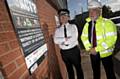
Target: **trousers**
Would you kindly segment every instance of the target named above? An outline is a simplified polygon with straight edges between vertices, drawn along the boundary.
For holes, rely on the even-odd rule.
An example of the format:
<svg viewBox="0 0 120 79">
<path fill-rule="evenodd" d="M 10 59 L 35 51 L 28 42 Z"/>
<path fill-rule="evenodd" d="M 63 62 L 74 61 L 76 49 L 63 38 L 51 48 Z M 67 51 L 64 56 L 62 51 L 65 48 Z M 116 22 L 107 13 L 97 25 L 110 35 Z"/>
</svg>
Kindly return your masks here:
<svg viewBox="0 0 120 79">
<path fill-rule="evenodd" d="M 66 67 L 68 74 L 69 79 L 75 79 L 75 73 L 74 75 L 73 65 L 75 67 L 77 75 L 77 79 L 84 79 L 83 72 L 81 65 L 81 62 L 80 49 L 76 46 L 72 48 L 67 50 L 61 50 L 63 49 L 60 50 L 62 58 L 66 66 Z"/>
<path fill-rule="evenodd" d="M 100 79 L 100 61 L 102 61 L 103 67 L 104 67 L 107 78 L 108 79 L 116 79 L 113 67 L 113 64 L 112 55 L 104 58 L 100 58 L 99 52 L 97 55 L 93 55 L 91 54 L 90 56 L 91 62 L 93 73 L 93 79 Z"/>
</svg>

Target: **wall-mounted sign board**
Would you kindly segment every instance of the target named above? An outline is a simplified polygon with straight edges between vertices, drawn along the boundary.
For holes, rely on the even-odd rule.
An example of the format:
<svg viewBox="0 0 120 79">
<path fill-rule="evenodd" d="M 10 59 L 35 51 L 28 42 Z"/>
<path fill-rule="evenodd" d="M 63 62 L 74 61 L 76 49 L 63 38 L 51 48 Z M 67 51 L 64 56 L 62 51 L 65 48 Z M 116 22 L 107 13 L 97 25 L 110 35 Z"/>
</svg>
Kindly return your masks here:
<svg viewBox="0 0 120 79">
<path fill-rule="evenodd" d="M 45 42 L 44 36 L 39 23 L 39 19 L 37 13 L 36 5 L 33 0 L 6 0 L 6 2 L 8 6 L 9 11 L 12 21 L 15 31 L 21 46 L 24 54 L 27 67 L 29 69 L 30 73 L 34 72 L 35 70 L 43 59 L 44 59 L 46 51 L 47 51 L 47 46 Z"/>
</svg>

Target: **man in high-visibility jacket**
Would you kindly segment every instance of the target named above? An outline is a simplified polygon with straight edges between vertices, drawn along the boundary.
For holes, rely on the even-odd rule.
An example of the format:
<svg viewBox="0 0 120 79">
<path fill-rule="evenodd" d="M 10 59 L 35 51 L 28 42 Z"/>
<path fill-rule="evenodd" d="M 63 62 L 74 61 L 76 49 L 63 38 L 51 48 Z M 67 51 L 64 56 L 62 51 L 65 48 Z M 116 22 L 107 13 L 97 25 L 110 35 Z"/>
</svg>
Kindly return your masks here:
<svg viewBox="0 0 120 79">
<path fill-rule="evenodd" d="M 116 79 L 114 72 L 113 66 L 112 55 L 112 54 L 114 47 L 117 37 L 117 34 L 116 25 L 110 20 L 102 17 L 101 10 L 102 6 L 101 3 L 93 0 L 92 1 L 88 3 L 89 15 L 89 16 L 86 20 L 86 24 L 84 26 L 82 33 L 81 38 L 86 50 L 89 51 L 90 55 L 91 61 L 93 72 L 93 79 L 100 79 L 100 62 L 101 60 L 104 67 L 106 73 L 107 79 Z"/>
</svg>

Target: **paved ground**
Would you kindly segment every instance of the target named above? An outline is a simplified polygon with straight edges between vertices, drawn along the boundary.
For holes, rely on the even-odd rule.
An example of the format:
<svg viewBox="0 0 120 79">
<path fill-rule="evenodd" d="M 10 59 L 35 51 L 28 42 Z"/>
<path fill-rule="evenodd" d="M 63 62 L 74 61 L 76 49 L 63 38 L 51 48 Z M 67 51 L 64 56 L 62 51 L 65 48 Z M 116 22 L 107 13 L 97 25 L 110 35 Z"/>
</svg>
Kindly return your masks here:
<svg viewBox="0 0 120 79">
<path fill-rule="evenodd" d="M 84 76 L 85 78 L 84 79 L 94 79 L 92 78 L 93 76 L 92 76 L 92 69 L 91 68 L 90 58 L 89 58 L 89 55 L 84 55 L 82 56 L 82 67 L 84 72 Z M 114 56 L 114 64 L 115 66 L 114 67 L 115 67 L 115 71 L 117 74 L 116 74 L 117 79 L 120 79 L 120 77 L 119 76 L 120 76 L 120 52 L 118 53 Z M 106 76 L 104 69 L 101 63 L 101 79 L 107 79 Z M 115 60 L 116 59 L 116 60 Z M 116 64 L 117 63 L 117 64 Z M 119 64 L 119 65 L 118 65 Z M 118 76 L 119 75 L 119 76 Z"/>
<path fill-rule="evenodd" d="M 90 60 L 89 55 L 84 54 L 81 59 L 82 68 L 84 73 L 84 79 L 93 79 L 92 71 L 91 67 L 91 63 Z M 116 53 L 118 54 L 115 54 L 113 58 L 114 62 L 114 67 L 116 75 L 116 79 L 120 79 L 120 52 Z M 102 62 L 101 65 L 101 79 L 107 79 L 106 76 L 104 69 L 102 65 Z M 76 77 L 76 79 L 77 79 L 77 78 Z"/>
<path fill-rule="evenodd" d="M 120 51 L 118 52 L 116 53 L 118 54 L 115 54 L 113 59 L 114 61 L 114 67 L 116 74 L 117 79 L 120 79 Z"/>
<path fill-rule="evenodd" d="M 82 65 L 84 73 L 84 77 L 86 77 L 83 79 L 93 79 L 91 66 L 90 59 L 88 55 L 87 56 L 83 56 L 82 59 Z M 106 79 L 105 73 L 103 68 L 101 64 L 101 79 Z"/>
</svg>

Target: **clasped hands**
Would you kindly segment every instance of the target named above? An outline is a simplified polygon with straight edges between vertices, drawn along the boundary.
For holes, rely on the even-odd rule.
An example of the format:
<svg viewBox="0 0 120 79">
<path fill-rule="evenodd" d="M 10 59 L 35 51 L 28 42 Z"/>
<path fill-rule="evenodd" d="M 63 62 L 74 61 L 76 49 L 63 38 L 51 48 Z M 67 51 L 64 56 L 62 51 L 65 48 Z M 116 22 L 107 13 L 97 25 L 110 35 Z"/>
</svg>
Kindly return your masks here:
<svg viewBox="0 0 120 79">
<path fill-rule="evenodd" d="M 62 42 L 62 46 L 63 45 L 69 46 L 68 45 L 67 41 L 72 37 L 66 37 L 64 42 Z"/>
<path fill-rule="evenodd" d="M 88 52 L 93 55 L 96 55 L 97 54 L 95 48 L 91 48 Z"/>
</svg>

